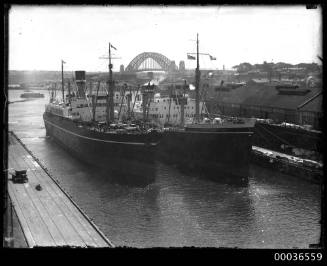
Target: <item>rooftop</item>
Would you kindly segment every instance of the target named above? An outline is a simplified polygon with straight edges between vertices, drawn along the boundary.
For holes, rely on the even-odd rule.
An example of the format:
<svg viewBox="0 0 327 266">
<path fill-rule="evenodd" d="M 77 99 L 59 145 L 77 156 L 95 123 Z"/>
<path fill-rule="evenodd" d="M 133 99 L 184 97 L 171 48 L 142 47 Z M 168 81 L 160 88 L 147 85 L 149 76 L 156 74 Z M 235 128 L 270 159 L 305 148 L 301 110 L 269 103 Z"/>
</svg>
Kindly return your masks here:
<svg viewBox="0 0 327 266">
<path fill-rule="evenodd" d="M 239 104 L 270 107 L 289 109 L 297 110 L 299 106 L 315 96 L 315 98 L 310 101 L 301 108 L 302 111 L 322 112 L 322 93 L 318 93 L 322 91 L 322 87 L 315 87 L 309 88 L 309 92 L 303 95 L 295 95 L 279 94 L 278 90 L 275 87 L 276 84 L 248 84 L 244 86 L 239 87 L 229 91 L 221 91 L 213 93 L 211 91 L 211 99 L 219 100 L 219 102 Z M 305 86 L 300 86 L 299 90 L 300 89 L 305 89 Z"/>
</svg>

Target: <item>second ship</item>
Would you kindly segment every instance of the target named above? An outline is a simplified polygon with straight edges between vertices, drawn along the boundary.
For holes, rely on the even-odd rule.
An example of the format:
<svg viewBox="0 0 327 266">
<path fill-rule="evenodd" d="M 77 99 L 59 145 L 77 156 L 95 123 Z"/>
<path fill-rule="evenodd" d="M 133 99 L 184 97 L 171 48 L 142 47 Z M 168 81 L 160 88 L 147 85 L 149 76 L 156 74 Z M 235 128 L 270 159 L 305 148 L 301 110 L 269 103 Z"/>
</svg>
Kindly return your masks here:
<svg viewBox="0 0 327 266">
<path fill-rule="evenodd" d="M 217 181 L 224 180 L 241 182 L 246 184 L 248 180 L 252 145 L 252 139 L 255 120 L 251 119 L 217 117 L 213 118 L 209 116 L 200 118 L 200 87 L 199 42 L 197 34 L 197 50 L 196 54 L 197 66 L 195 72 L 195 115 L 193 123 L 185 124 L 185 127 L 171 127 L 164 133 L 165 135 L 160 145 L 161 149 L 166 156 L 165 157 L 171 161 L 179 163 L 190 170 L 197 169 L 208 174 L 210 178 Z M 179 102 L 181 103 L 181 110 L 184 110 L 185 94 L 181 94 Z"/>
<path fill-rule="evenodd" d="M 159 158 L 176 165 L 181 169 L 190 172 L 204 173 L 206 177 L 208 177 L 216 181 L 226 181 L 247 183 L 250 169 L 250 161 L 252 149 L 252 137 L 254 133 L 255 119 L 248 118 L 224 117 L 213 117 L 205 111 L 205 104 L 203 100 L 200 100 L 200 95 L 205 95 L 205 91 L 200 91 L 199 41 L 197 35 L 197 51 L 192 58 L 196 55 L 197 65 L 195 72 L 195 100 L 190 98 L 187 93 L 190 86 L 184 80 L 184 84 L 179 84 L 174 80 L 168 91 L 168 96 L 159 96 L 154 93 L 152 99 L 143 99 L 143 103 L 148 103 L 147 111 L 148 117 L 153 121 L 161 125 L 164 131 L 162 139 L 158 147 Z"/>
</svg>

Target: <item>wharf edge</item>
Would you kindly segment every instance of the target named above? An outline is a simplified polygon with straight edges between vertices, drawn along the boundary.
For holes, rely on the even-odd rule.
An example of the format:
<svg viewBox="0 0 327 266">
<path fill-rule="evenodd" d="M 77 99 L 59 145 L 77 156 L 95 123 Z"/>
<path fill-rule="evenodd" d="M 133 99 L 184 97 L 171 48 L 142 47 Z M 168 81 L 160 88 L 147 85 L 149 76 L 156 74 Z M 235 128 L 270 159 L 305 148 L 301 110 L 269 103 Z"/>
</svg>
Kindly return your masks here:
<svg viewBox="0 0 327 266">
<path fill-rule="evenodd" d="M 12 135 L 14 138 L 20 145 L 35 161 L 40 167 L 43 171 L 51 180 L 55 185 L 64 195 L 67 199 L 77 210 L 91 227 L 101 238 L 106 244 L 109 247 L 115 247 L 114 245 L 100 230 L 92 221 L 80 207 L 76 204 L 72 198 L 59 184 L 55 179 L 49 172 L 41 163 L 40 161 L 26 146 L 16 135 L 13 131 L 8 131 L 8 141 L 9 139 L 9 135 Z M 24 237 L 26 237 L 25 234 L 24 232 Z M 9 162 L 9 157 L 8 159 L 8 164 Z M 18 222 L 21 223 L 21 221 Z M 9 193 L 8 194 L 10 197 Z"/>
</svg>

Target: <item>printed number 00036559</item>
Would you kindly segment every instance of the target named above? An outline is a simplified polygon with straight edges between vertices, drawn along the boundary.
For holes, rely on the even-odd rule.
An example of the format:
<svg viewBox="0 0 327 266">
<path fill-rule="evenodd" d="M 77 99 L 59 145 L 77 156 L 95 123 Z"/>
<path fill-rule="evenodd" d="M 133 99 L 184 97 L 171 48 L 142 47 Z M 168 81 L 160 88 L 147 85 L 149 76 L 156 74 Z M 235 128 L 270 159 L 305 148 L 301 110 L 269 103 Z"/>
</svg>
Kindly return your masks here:
<svg viewBox="0 0 327 266">
<path fill-rule="evenodd" d="M 274 253 L 274 260 L 277 261 L 318 261 L 322 260 L 322 253 L 301 253 L 292 252 L 288 253 Z"/>
</svg>

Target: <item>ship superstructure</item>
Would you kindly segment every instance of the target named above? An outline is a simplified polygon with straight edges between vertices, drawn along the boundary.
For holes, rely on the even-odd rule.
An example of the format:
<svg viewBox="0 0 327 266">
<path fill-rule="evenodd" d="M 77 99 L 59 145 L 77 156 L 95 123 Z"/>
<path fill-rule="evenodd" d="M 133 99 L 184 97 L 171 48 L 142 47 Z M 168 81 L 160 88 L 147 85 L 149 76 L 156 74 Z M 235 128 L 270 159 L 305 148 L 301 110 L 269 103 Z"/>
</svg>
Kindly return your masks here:
<svg viewBox="0 0 327 266">
<path fill-rule="evenodd" d="M 163 96 L 162 97 L 160 93 L 156 93 L 153 98 L 149 103 L 147 117 L 152 121 L 162 127 L 166 125 L 180 126 L 182 122 L 183 123 L 190 123 L 194 120 L 195 114 L 195 100 L 186 95 L 186 99 L 185 103 L 183 107 L 184 111 L 182 109 L 181 105 L 176 97 Z M 134 110 L 134 114 L 138 117 L 142 117 L 142 105 L 138 104 Z M 206 110 L 204 102 L 200 102 L 200 108 L 202 115 L 206 114 Z M 184 116 L 184 119 L 181 117 Z"/>
</svg>

